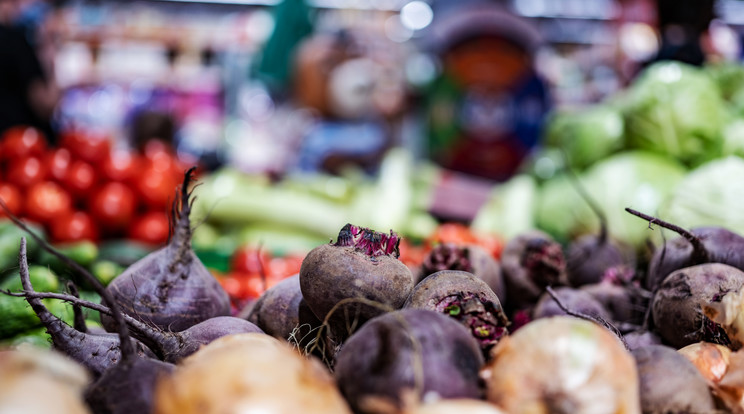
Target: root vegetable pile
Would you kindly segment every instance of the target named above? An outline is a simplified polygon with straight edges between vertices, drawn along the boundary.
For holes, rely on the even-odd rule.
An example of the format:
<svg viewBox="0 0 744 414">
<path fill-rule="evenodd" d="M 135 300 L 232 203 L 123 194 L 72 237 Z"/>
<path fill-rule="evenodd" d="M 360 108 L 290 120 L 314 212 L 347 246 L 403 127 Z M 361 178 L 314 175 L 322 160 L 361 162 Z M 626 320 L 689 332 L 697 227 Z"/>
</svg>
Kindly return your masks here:
<svg viewBox="0 0 744 414">
<path fill-rule="evenodd" d="M 724 228 L 685 229 L 628 208 L 630 214 L 683 235 L 660 246 L 644 260 L 612 243 L 604 222 L 599 235 L 585 235 L 563 245 L 540 230 L 525 231 L 507 242 L 500 258 L 467 242 L 445 241 L 431 247 L 414 273 L 399 258 L 400 237 L 393 229 L 383 232 L 349 223 L 341 229 L 336 240 L 316 247 L 304 257 L 299 273 L 271 287 L 247 307 L 230 313 L 228 296 L 191 249 L 190 212 L 194 187 L 188 170 L 172 209 L 173 234 L 166 246 L 133 264 L 104 288 L 92 274 L 39 238 L 7 208 L 3 211 L 43 249 L 59 258 L 74 279 L 92 286 L 102 301 L 93 303 L 68 283 L 68 293 L 49 292 L 29 276 L 25 238 L 19 242 L 20 289 L 3 291 L 4 295 L 24 298 L 50 336 L 55 359 L 63 354 L 78 378 L 68 387 L 40 378 L 38 387 L 66 401 L 58 412 L 185 414 L 190 413 L 316 413 L 320 414 L 535 413 L 620 414 L 688 412 L 744 412 L 744 272 L 739 265 L 744 252 L 744 238 Z M 49 299 L 71 304 L 75 318 L 59 318 L 45 306 Z M 85 327 L 81 309 L 99 314 L 108 333 Z M 26 358 L 21 348 L 0 350 L 0 368 L 15 358 Z M 2 390 L 22 389 L 15 377 L 0 371 Z M 7 399 L 0 389 L 0 407 L 26 407 L 24 399 Z"/>
</svg>

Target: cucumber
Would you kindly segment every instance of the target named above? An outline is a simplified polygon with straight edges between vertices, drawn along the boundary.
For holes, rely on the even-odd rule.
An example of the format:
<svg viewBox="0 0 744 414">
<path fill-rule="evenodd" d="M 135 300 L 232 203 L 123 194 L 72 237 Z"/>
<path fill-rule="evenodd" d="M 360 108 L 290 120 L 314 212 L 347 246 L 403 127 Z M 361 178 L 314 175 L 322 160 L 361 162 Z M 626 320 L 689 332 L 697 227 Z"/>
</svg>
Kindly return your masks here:
<svg viewBox="0 0 744 414">
<path fill-rule="evenodd" d="M 38 256 L 39 248 L 38 243 L 23 230 L 17 227 L 7 220 L 2 220 L 0 227 L 0 280 L 4 279 L 14 272 L 11 271 L 18 268 L 18 255 L 21 237 L 26 237 L 27 241 L 27 257 L 30 263 Z M 36 234 L 44 238 L 46 237 L 42 228 L 37 225 L 27 223 L 27 226 Z"/>
<path fill-rule="evenodd" d="M 98 259 L 105 260 L 109 260 L 123 266 L 127 267 L 134 263 L 148 254 L 153 251 L 153 248 L 143 243 L 126 240 L 112 240 L 102 243 L 99 247 Z"/>
<path fill-rule="evenodd" d="M 98 260 L 92 264 L 90 268 L 92 274 L 105 286 L 106 286 L 115 278 L 125 270 L 125 268 L 117 263 L 110 260 Z"/>
<path fill-rule="evenodd" d="M 82 266 L 87 268 L 98 256 L 98 246 L 94 243 L 88 240 L 57 245 L 54 246 L 58 251 Z M 36 262 L 40 265 L 49 267 L 54 271 L 58 273 L 64 272 L 69 270 L 67 265 L 62 262 L 58 257 L 46 251 L 42 251 L 39 256 Z"/>
<path fill-rule="evenodd" d="M 4 320 L 0 325 L 0 339 L 8 338 L 40 325 L 39 320 L 24 298 L 0 295 L 0 314 Z M 36 291 L 57 291 L 60 285 L 57 276 L 50 270 L 44 267 L 32 265 L 29 269 L 29 275 L 33 286 Z M 67 306 L 60 301 L 48 299 L 43 301 L 50 311 L 64 319 L 67 318 Z M 20 278 L 17 274 L 0 284 L 0 289 L 14 291 L 22 290 Z"/>
<path fill-rule="evenodd" d="M 23 332 L 11 338 L 0 341 L 0 348 L 16 348 L 20 346 L 31 345 L 38 348 L 51 349 L 52 344 L 51 342 L 51 338 L 44 327 L 37 327 Z"/>
</svg>

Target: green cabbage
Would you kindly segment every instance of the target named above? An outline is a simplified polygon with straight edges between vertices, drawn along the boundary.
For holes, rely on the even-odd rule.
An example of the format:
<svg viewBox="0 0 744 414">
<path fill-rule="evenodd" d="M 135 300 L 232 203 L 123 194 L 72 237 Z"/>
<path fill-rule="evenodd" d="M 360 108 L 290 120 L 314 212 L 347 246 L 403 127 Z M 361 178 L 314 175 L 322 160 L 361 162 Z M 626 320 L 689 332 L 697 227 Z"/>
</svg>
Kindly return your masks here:
<svg viewBox="0 0 744 414">
<path fill-rule="evenodd" d="M 702 226 L 721 226 L 744 235 L 744 179 L 744 159 L 737 156 L 730 156 L 703 165 L 691 172 L 679 185 L 660 211 L 661 218 L 686 228 Z"/>
<path fill-rule="evenodd" d="M 547 128 L 546 135 L 547 144 L 554 147 L 563 149 L 572 168 L 581 170 L 597 161 L 606 157 L 622 148 L 624 144 L 623 137 L 624 127 L 622 115 L 618 110 L 608 105 L 598 105 L 576 111 L 563 111 L 553 114 Z"/>
<path fill-rule="evenodd" d="M 648 67 L 630 88 L 625 104 L 626 138 L 630 147 L 652 151 L 667 155 L 693 166 L 721 156 L 721 126 L 727 119 L 725 103 L 717 84 L 706 72 L 701 69 L 678 62 L 661 62 Z"/>
<path fill-rule="evenodd" d="M 596 164 L 579 176 L 580 181 L 607 217 L 609 234 L 616 239 L 639 248 L 647 238 L 655 236 L 649 232 L 648 224 L 624 211 L 627 206 L 651 214 L 655 213 L 685 175 L 686 171 L 684 167 L 672 159 L 651 153 L 640 151 L 629 151 L 612 156 Z M 599 231 L 599 222 L 586 203 L 580 196 L 572 183 L 563 175 L 545 183 L 541 189 L 537 209 L 537 222 L 539 227 L 563 240 L 570 239 L 580 234 Z"/>
</svg>

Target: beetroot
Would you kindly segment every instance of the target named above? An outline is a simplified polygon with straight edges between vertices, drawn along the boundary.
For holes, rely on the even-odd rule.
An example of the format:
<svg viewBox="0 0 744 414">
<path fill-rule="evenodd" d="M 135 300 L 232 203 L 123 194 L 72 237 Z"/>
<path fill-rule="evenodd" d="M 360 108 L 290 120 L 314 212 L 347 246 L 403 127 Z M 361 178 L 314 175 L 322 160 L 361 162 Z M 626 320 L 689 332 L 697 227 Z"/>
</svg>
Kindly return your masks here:
<svg viewBox="0 0 744 414">
<path fill-rule="evenodd" d="M 202 346 L 207 344 L 220 337 L 240 333 L 263 333 L 261 329 L 254 324 L 241 318 L 226 316 L 212 318 L 179 332 L 169 332 L 145 323 L 128 315 L 122 315 L 125 321 L 134 336 L 146 344 L 161 360 L 174 363 L 194 353 Z M 43 299 L 52 298 L 66 301 L 77 307 L 86 307 L 98 311 L 102 315 L 112 315 L 111 309 L 106 306 L 80 299 L 71 295 L 52 293 L 39 293 L 34 292 L 21 294 L 28 298 Z"/>
<path fill-rule="evenodd" d="M 644 413 L 710 413 L 717 412 L 713 398 L 705 379 L 690 361 L 672 348 L 661 345 L 649 345 L 632 351 L 638 370 L 640 382 L 640 394 L 641 406 Z"/>
<path fill-rule="evenodd" d="M 453 270 L 443 270 L 430 275 L 414 287 L 403 308 L 412 308 L 432 310 L 450 316 L 464 325 L 478 342 L 485 352 L 498 342 L 501 337 L 508 334 L 507 326 L 509 322 L 502 309 L 499 299 L 485 282 L 468 272 Z"/>
<path fill-rule="evenodd" d="M 665 243 L 663 247 L 655 251 L 649 265 L 645 283 L 646 289 L 655 290 L 669 274 L 676 270 L 687 267 L 704 263 L 723 263 L 744 270 L 744 237 L 727 229 L 719 227 L 702 227 L 693 229 L 689 231 L 672 224 L 626 207 L 626 211 L 645 220 L 676 232 L 681 236 Z"/>
<path fill-rule="evenodd" d="M 610 317 L 613 321 L 626 324 L 641 325 L 648 305 L 648 300 L 631 288 L 608 282 L 601 282 L 582 286 L 579 290 L 588 294 L 601 305 L 608 312 Z"/>
<path fill-rule="evenodd" d="M 401 408 L 407 402 L 430 398 L 479 398 L 481 394 L 478 374 L 484 362 L 478 343 L 460 323 L 438 312 L 420 309 L 404 309 L 387 313 L 370 320 L 348 339 L 337 356 L 335 375 L 339 388 L 355 413 L 370 413 L 373 407 L 385 403 Z"/>
<path fill-rule="evenodd" d="M 645 329 L 639 329 L 628 333 L 624 334 L 625 341 L 628 346 L 628 349 L 632 351 L 640 348 L 652 345 L 661 345 L 662 343 L 661 338 L 654 333 Z"/>
<path fill-rule="evenodd" d="M 68 325 L 48 311 L 39 297 L 24 295 L 27 301 L 41 321 L 51 338 L 54 348 L 86 367 L 95 378 L 99 377 L 121 359 L 122 351 L 120 345 L 120 340 L 117 334 L 108 334 L 95 335 L 79 331 Z M 28 265 L 26 259 L 26 240 L 22 237 L 20 253 L 20 275 L 23 288 L 26 292 L 34 293 L 28 273 Z M 133 350 L 141 356 L 149 355 L 154 357 L 153 353 L 141 343 L 132 340 L 130 343 Z"/>
<path fill-rule="evenodd" d="M 569 244 L 566 259 L 568 280 L 572 286 L 577 287 L 588 284 L 599 283 L 602 279 L 604 274 L 610 269 L 627 264 L 634 266 L 634 258 L 627 248 L 622 248 L 611 240 L 608 234 L 606 217 L 603 211 L 585 189 L 570 168 L 568 175 L 576 189 L 600 221 L 600 230 L 598 235 L 591 234 L 583 235 Z"/>
<path fill-rule="evenodd" d="M 444 270 L 457 270 L 471 273 L 480 279 L 486 282 L 500 300 L 504 299 L 506 294 L 502 272 L 499 263 L 484 249 L 475 245 L 459 245 L 452 243 L 443 243 L 434 247 L 423 260 L 419 277 L 419 282 L 429 275 Z"/>
<path fill-rule="evenodd" d="M 165 330 L 179 331 L 216 316 L 228 316 L 230 311 L 230 304 L 228 295 L 199 259 L 191 248 L 191 230 L 189 216 L 193 199 L 188 189 L 193 168 L 186 172 L 180 192 L 180 200 L 174 202 L 175 221 L 173 235 L 166 246 L 149 254 L 129 267 L 107 286 L 107 290 L 125 313 Z M 107 316 L 102 316 L 102 322 L 107 331 L 112 329 L 112 321 Z"/>
<path fill-rule="evenodd" d="M 610 316 L 606 309 L 587 292 L 569 287 L 559 287 L 553 291 L 564 307 L 578 313 L 609 320 Z M 567 314 L 552 296 L 547 292 L 540 297 L 532 313 L 532 318 L 536 319 Z"/>
<path fill-rule="evenodd" d="M 729 265 L 718 263 L 708 263 L 680 269 L 670 274 L 659 287 L 652 302 L 652 315 L 655 328 L 665 343 L 677 348 L 701 341 L 725 345 L 729 345 L 730 340 L 724 329 L 704 315 L 702 306 L 721 300 L 726 293 L 740 290 L 744 284 L 744 272 Z"/>
<path fill-rule="evenodd" d="M 332 336 L 341 341 L 352 333 L 355 328 L 371 318 L 387 311 L 401 308 L 414 285 L 413 275 L 406 265 L 397 259 L 399 255 L 398 246 L 400 237 L 392 231 L 388 234 L 379 233 L 369 229 L 347 224 L 340 232 L 336 243 L 330 243 L 315 248 L 307 254 L 302 263 L 299 276 L 302 295 L 309 307 L 319 320 L 328 321 Z"/>
<path fill-rule="evenodd" d="M 247 320 L 255 324 L 268 334 L 279 339 L 287 340 L 296 328 L 300 325 L 299 310 L 300 304 L 303 299 L 300 286 L 299 275 L 294 275 L 280 282 L 272 287 L 262 294 L 253 306 L 247 318 Z"/>
<path fill-rule="evenodd" d="M 561 245 L 544 232 L 534 230 L 520 235 L 509 241 L 504 248 L 502 255 L 502 267 L 506 283 L 507 296 L 506 301 L 511 309 L 519 310 L 534 304 L 543 292 L 546 286 L 558 286 L 567 284 L 566 273 L 566 264 Z"/>
</svg>

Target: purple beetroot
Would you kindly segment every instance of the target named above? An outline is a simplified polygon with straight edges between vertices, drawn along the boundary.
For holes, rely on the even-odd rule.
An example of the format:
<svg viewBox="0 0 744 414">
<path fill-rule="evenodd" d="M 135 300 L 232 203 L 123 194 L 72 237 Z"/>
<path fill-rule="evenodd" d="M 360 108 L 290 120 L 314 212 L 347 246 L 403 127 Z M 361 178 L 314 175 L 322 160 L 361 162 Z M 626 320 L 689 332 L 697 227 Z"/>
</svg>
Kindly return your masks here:
<svg viewBox="0 0 744 414">
<path fill-rule="evenodd" d="M 453 243 L 443 243 L 434 247 L 423 260 L 419 276 L 419 282 L 431 274 L 445 270 L 453 270 L 469 272 L 485 282 L 502 301 L 506 295 L 503 276 L 500 265 L 485 249 L 475 245 L 460 245 Z"/>
<path fill-rule="evenodd" d="M 521 310 L 532 306 L 542 294 L 547 286 L 558 286 L 567 285 L 566 270 L 566 262 L 561 245 L 544 232 L 534 230 L 522 234 L 510 240 L 504 248 L 501 259 L 506 285 L 507 297 L 505 301 L 512 310 Z"/>
<path fill-rule="evenodd" d="M 392 231 L 388 234 L 376 232 L 370 229 L 348 224 L 341 229 L 336 243 L 325 244 L 315 248 L 307 254 L 302 263 L 299 276 L 302 295 L 308 306 L 319 320 L 328 321 L 331 335 L 340 343 L 359 326 L 369 319 L 387 311 L 398 309 L 402 306 L 414 285 L 413 275 L 407 266 L 397 259 L 399 255 L 398 248 L 400 237 Z"/>
<path fill-rule="evenodd" d="M 334 373 L 338 386 L 355 413 L 370 413 L 381 404 L 400 409 L 407 402 L 420 401 L 424 398 L 480 398 L 482 394 L 479 378 L 479 371 L 485 363 L 477 342 L 466 328 L 453 319 L 435 311 L 420 309 L 404 309 L 387 313 L 370 320 L 348 339 L 338 354 Z"/>
<path fill-rule="evenodd" d="M 192 230 L 189 218 L 193 199 L 188 188 L 191 181 L 193 168 L 186 172 L 180 191 L 180 197 L 174 204 L 174 230 L 171 238 L 166 246 L 150 254 L 133 264 L 107 286 L 107 290 L 122 309 L 124 313 L 165 330 L 180 331 L 211 318 L 229 315 L 230 309 L 229 297 L 219 283 L 206 268 L 191 248 L 191 240 Z M 102 323 L 109 332 L 113 327 L 110 318 L 102 315 Z"/>
<path fill-rule="evenodd" d="M 485 352 L 498 342 L 501 337 L 508 334 L 509 321 L 503 311 L 499 299 L 486 283 L 469 272 L 453 270 L 443 270 L 430 275 L 415 286 L 403 308 L 411 308 L 431 310 L 447 315 L 463 324 L 477 341 Z"/>
<path fill-rule="evenodd" d="M 705 263 L 723 263 L 744 270 L 744 237 L 727 229 L 719 227 L 700 227 L 688 231 L 680 227 L 626 207 L 626 211 L 643 219 L 678 233 L 680 237 L 667 241 L 662 248 L 656 249 L 649 264 L 645 284 L 646 288 L 655 291 L 668 275 L 679 269 Z"/>
</svg>

